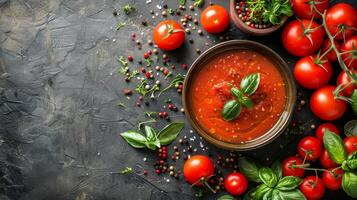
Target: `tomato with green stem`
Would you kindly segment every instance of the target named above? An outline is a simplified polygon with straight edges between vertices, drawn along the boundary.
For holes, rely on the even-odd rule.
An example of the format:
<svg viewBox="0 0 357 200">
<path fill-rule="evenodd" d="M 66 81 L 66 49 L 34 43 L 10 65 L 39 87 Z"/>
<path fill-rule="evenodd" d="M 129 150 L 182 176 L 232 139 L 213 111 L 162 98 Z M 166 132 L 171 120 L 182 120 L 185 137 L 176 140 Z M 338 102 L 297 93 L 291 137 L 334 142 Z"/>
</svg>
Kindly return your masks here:
<svg viewBox="0 0 357 200">
<path fill-rule="evenodd" d="M 326 59 L 322 59 L 315 55 L 311 56 L 306 56 L 297 61 L 294 68 L 294 76 L 298 83 L 304 87 L 310 89 L 315 89 L 319 88 L 328 83 L 331 78 L 332 74 L 332 69 L 331 65 Z"/>
<path fill-rule="evenodd" d="M 342 180 L 342 176 L 344 173 L 344 171 L 342 169 L 338 168 L 334 169 L 330 169 L 326 171 L 324 171 L 322 175 L 322 179 L 326 187 L 327 188 L 331 190 L 337 190 L 341 188 Z"/>
<path fill-rule="evenodd" d="M 197 155 L 193 156 L 185 162 L 183 169 L 184 176 L 186 181 L 192 185 L 199 186 L 203 185 L 204 183 L 207 187 L 208 186 L 207 181 L 214 175 L 214 171 L 215 169 L 213 161 L 208 157 L 203 155 Z"/>
<path fill-rule="evenodd" d="M 298 149 L 297 149 L 300 156 L 301 157 L 307 160 L 312 161 L 318 159 L 322 152 L 322 145 L 320 141 L 315 137 L 311 136 L 306 136 L 299 141 L 298 145 Z"/>
<path fill-rule="evenodd" d="M 304 169 L 298 166 L 302 166 L 303 164 L 303 160 L 300 158 L 296 156 L 292 156 L 285 158 L 282 162 L 282 172 L 283 176 L 290 176 L 303 177 L 304 173 Z"/>
<path fill-rule="evenodd" d="M 345 138 L 344 141 L 345 148 L 348 154 L 350 154 L 356 151 L 357 149 L 357 136 L 349 136 Z"/>
<path fill-rule="evenodd" d="M 336 60 L 338 59 L 336 53 L 332 48 L 331 43 L 331 41 L 329 39 L 326 39 L 323 44 L 321 49 L 321 53 L 320 55 L 325 58 L 330 62 L 338 61 Z M 334 39 L 334 44 L 336 48 L 339 52 L 340 49 L 340 46 L 338 42 L 335 40 Z"/>
<path fill-rule="evenodd" d="M 340 133 L 340 131 L 334 124 L 330 123 L 324 123 L 320 125 L 319 125 L 317 129 L 316 130 L 315 134 L 318 139 L 322 142 L 323 142 L 323 139 L 324 133 L 327 129 L 328 130 L 334 133 L 339 135 Z"/>
<path fill-rule="evenodd" d="M 207 32 L 215 34 L 218 33 L 222 32 L 228 28 L 230 19 L 227 11 L 223 6 L 217 5 L 212 5 L 205 8 L 201 14 L 201 22 L 202 26 Z"/>
<path fill-rule="evenodd" d="M 310 99 L 310 107 L 313 113 L 318 117 L 324 120 L 331 121 L 331 120 L 335 120 L 341 117 L 345 112 L 347 108 L 347 102 L 343 100 L 336 98 L 335 97 L 334 92 L 336 88 L 337 87 L 328 85 L 323 87 L 322 87 L 315 91 L 312 95 Z"/>
<path fill-rule="evenodd" d="M 305 56 L 310 55 L 318 50 L 321 46 L 324 40 L 325 32 L 323 28 L 319 24 L 312 20 L 294 20 L 286 25 L 282 33 L 282 42 L 285 48 L 292 54 L 296 56 Z"/>
<path fill-rule="evenodd" d="M 325 185 L 323 181 L 316 175 L 317 176 L 309 176 L 305 177 L 299 187 L 299 188 L 303 194 L 304 194 L 307 199 L 315 200 L 320 199 L 322 198 L 325 192 Z"/>
<path fill-rule="evenodd" d="M 313 7 L 313 4 L 319 12 L 322 12 L 328 8 L 329 0 L 290 0 L 292 7 L 293 10 L 296 16 L 301 19 L 311 19 L 312 17 L 315 19 L 317 19 L 321 17 L 319 14 L 318 15 Z"/>
<path fill-rule="evenodd" d="M 342 88 L 341 94 L 346 97 L 351 97 L 352 94 L 355 89 L 357 89 L 357 82 L 351 80 L 351 79 L 347 74 L 345 71 L 341 71 L 337 79 L 337 85 L 341 85 L 341 90 Z"/>
<path fill-rule="evenodd" d="M 336 39 L 343 39 L 348 37 L 352 35 L 357 27 L 357 12 L 355 8 L 349 4 L 345 3 L 338 3 L 328 9 L 326 15 L 326 24 L 329 31 Z"/>
<path fill-rule="evenodd" d="M 155 43 L 159 48 L 163 50 L 170 51 L 176 49 L 181 46 L 184 42 L 185 38 L 185 33 L 183 29 L 180 24 L 176 21 L 172 20 L 166 20 L 161 22 L 154 28 L 153 33 L 153 39 Z"/>
<path fill-rule="evenodd" d="M 347 39 L 341 46 L 340 50 L 342 55 L 341 56 L 343 61 L 348 68 L 353 69 L 357 69 L 357 35 L 355 35 L 348 38 Z M 356 19 L 357 21 L 357 18 Z"/>
<path fill-rule="evenodd" d="M 225 178 L 225 181 L 224 186 L 227 192 L 233 195 L 240 195 L 244 193 L 245 193 L 248 187 L 248 181 L 246 177 L 241 173 L 235 172 L 231 173 Z"/>
<path fill-rule="evenodd" d="M 338 167 L 338 164 L 333 161 L 329 155 L 330 154 L 326 151 L 328 150 L 323 150 L 322 154 L 320 156 L 320 164 L 326 169 Z"/>
</svg>

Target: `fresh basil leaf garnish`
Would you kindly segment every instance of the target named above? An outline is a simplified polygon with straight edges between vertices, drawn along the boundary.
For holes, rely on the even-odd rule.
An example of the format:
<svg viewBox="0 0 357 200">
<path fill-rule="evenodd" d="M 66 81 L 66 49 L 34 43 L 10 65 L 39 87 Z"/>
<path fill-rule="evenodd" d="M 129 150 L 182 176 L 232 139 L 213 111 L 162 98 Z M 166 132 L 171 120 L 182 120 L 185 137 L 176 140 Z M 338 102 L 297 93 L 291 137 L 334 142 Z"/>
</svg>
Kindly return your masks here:
<svg viewBox="0 0 357 200">
<path fill-rule="evenodd" d="M 247 95 L 250 95 L 254 93 L 258 88 L 260 81 L 260 74 L 258 73 L 253 73 L 255 74 L 251 74 L 245 77 L 241 80 L 240 87 L 243 93 Z"/>
<path fill-rule="evenodd" d="M 229 121 L 233 120 L 234 119 L 240 114 L 241 110 L 241 106 L 239 102 L 235 100 L 231 100 L 227 102 L 226 102 L 224 106 L 223 105 L 222 113 L 221 113 L 224 120 Z"/>
</svg>

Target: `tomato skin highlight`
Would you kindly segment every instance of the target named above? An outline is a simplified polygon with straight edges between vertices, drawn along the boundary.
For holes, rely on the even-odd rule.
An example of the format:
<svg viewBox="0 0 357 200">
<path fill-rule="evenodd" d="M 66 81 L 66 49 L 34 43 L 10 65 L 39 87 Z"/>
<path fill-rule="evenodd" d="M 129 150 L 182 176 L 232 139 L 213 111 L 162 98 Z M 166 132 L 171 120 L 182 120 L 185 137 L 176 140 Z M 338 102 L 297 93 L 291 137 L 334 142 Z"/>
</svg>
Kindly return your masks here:
<svg viewBox="0 0 357 200">
<path fill-rule="evenodd" d="M 316 200 L 321 199 L 323 196 L 325 192 L 325 185 L 324 183 L 319 177 L 315 176 L 307 176 L 302 182 L 299 187 L 299 188 L 303 194 L 304 194 L 307 199 Z"/>
<path fill-rule="evenodd" d="M 241 173 L 233 172 L 234 173 L 230 173 L 225 179 L 225 183 L 224 185 L 227 192 L 233 195 L 240 195 L 246 192 L 246 191 L 248 187 L 248 181 L 245 176 Z"/>
<path fill-rule="evenodd" d="M 356 29 L 357 27 L 357 13 L 356 9 L 349 4 L 345 3 L 338 3 L 328 9 L 326 15 L 326 23 L 329 31 L 333 36 L 337 34 L 340 30 L 339 25 L 342 24 L 346 27 L 349 27 L 350 30 L 345 30 L 345 34 L 344 34 L 346 38 L 354 34 L 352 29 Z M 342 39 L 344 38 L 342 33 L 339 33 L 336 37 L 336 39 Z"/>
<path fill-rule="evenodd" d="M 302 159 L 298 157 L 294 156 L 290 156 L 290 157 L 285 158 L 282 163 L 282 170 L 283 176 L 290 176 L 303 177 L 304 173 L 304 169 L 296 167 L 293 166 L 296 165 L 302 165 L 303 163 Z"/>
<path fill-rule="evenodd" d="M 185 162 L 183 170 L 184 176 L 186 181 L 190 184 L 196 184 L 194 185 L 199 186 L 203 185 L 203 183 L 199 181 L 203 178 L 207 181 L 214 173 L 215 168 L 214 165 L 213 161 L 208 157 L 203 155 L 196 155 L 194 156 L 193 156 Z"/>
<path fill-rule="evenodd" d="M 349 84 L 345 89 L 342 90 L 342 95 L 347 97 L 351 97 L 352 94 L 355 89 L 357 89 L 357 85 L 355 84 L 350 84 L 349 83 L 351 82 L 351 78 L 344 72 L 346 71 L 341 71 L 341 72 L 338 77 L 337 80 L 337 85 L 343 84 L 344 85 L 345 85 Z M 356 44 L 357 46 L 357 43 Z"/>
<path fill-rule="evenodd" d="M 350 154 L 356 151 L 357 149 L 357 136 L 349 136 L 345 138 L 344 141 L 345 148 L 348 154 Z"/>
<path fill-rule="evenodd" d="M 357 35 L 355 35 L 348 38 L 347 39 L 341 46 L 340 51 L 342 53 L 348 51 L 353 51 L 351 50 L 355 51 L 351 53 L 345 53 L 341 55 L 342 57 L 342 59 L 346 66 L 351 69 L 357 69 Z"/>
<path fill-rule="evenodd" d="M 334 98 L 333 91 L 335 90 L 335 86 L 329 86 L 329 85 L 321 88 L 315 91 L 312 95 L 310 99 L 310 107 L 313 113 L 318 117 L 324 120 L 328 121 L 335 120 L 341 117 L 345 112 L 347 108 L 347 102 L 342 100 L 336 99 Z"/>
<path fill-rule="evenodd" d="M 317 14 L 315 10 L 311 8 L 310 3 L 309 5 L 310 0 L 290 0 L 294 13 L 298 18 L 303 19 L 310 19 L 313 17 L 314 19 L 318 19 L 322 17 L 318 14 Z M 314 3 L 318 11 L 322 12 L 321 13 L 328 8 L 329 0 L 314 0 L 310 2 L 312 2 Z"/>
<path fill-rule="evenodd" d="M 172 20 L 165 20 L 156 25 L 156 26 L 153 31 L 153 39 L 155 43 L 159 48 L 163 50 L 170 51 L 176 49 L 182 45 L 184 43 L 185 39 L 185 33 L 183 29 L 180 24 L 176 21 Z M 169 26 L 172 26 L 173 32 L 169 34 Z"/>
<path fill-rule="evenodd" d="M 317 51 L 323 43 L 325 35 L 324 29 L 317 23 L 313 21 L 309 20 L 293 20 L 286 25 L 282 33 L 282 42 L 286 50 L 295 56 L 299 56 L 300 57 L 310 55 Z M 311 23 L 310 29 L 315 29 L 310 31 L 306 34 L 304 29 L 308 28 Z M 308 34 L 311 39 L 311 42 L 307 36 Z"/>
<path fill-rule="evenodd" d="M 328 130 L 338 135 L 340 135 L 340 131 L 334 124 L 330 123 L 322 123 L 324 124 L 320 124 L 316 130 L 316 132 L 315 133 L 317 138 L 322 142 L 323 142 L 324 131 L 327 130 Z"/>
<path fill-rule="evenodd" d="M 301 158 L 305 158 L 306 156 L 306 160 L 312 161 L 318 159 L 322 152 L 322 145 L 320 141 L 315 137 L 311 136 L 307 136 L 303 138 L 302 138 L 298 144 L 298 152 Z"/>
<path fill-rule="evenodd" d="M 342 180 L 342 176 L 344 173 L 345 172 L 341 169 L 340 168 L 336 169 L 329 169 L 329 171 L 324 171 L 322 175 L 322 179 L 326 187 L 327 188 L 331 190 L 337 190 L 341 188 Z"/>
<path fill-rule="evenodd" d="M 333 62 L 338 60 L 337 56 L 334 50 L 332 48 L 325 56 L 325 57 L 329 62 Z M 331 43 L 330 39 L 326 39 L 323 44 L 321 50 L 321 54 L 319 55 L 322 55 L 330 48 L 331 44 Z M 335 40 L 334 39 L 334 44 L 337 50 L 340 51 L 340 44 Z"/>
<path fill-rule="evenodd" d="M 332 160 L 329 155 L 327 151 L 325 150 L 324 150 L 320 157 L 320 164 L 326 169 L 338 167 L 339 165 Z"/>
<path fill-rule="evenodd" d="M 319 64 L 315 64 L 316 60 L 316 56 L 315 55 L 313 56 L 306 56 L 297 61 L 294 68 L 294 76 L 298 83 L 304 87 L 310 89 L 315 89 L 319 88 L 328 83 L 332 76 L 332 69 L 331 64 L 327 61 L 320 61 L 324 63 Z"/>
<path fill-rule="evenodd" d="M 223 6 L 217 5 L 211 5 L 204 9 L 204 10 L 201 14 L 201 22 L 202 26 L 207 32 L 215 34 L 218 33 L 222 32 L 228 28 L 230 19 L 227 11 Z"/>
</svg>

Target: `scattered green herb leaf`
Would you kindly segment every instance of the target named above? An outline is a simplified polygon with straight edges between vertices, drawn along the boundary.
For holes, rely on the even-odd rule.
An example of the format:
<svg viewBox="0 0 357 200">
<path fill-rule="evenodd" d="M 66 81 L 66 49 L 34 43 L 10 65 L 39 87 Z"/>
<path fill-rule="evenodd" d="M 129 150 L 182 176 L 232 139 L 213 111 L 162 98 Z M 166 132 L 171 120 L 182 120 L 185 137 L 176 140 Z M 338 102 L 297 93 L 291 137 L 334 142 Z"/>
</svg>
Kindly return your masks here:
<svg viewBox="0 0 357 200">
<path fill-rule="evenodd" d="M 122 28 L 127 24 L 123 22 L 118 22 L 116 26 L 116 30 L 120 30 Z"/>
<path fill-rule="evenodd" d="M 134 172 L 133 168 L 129 167 L 125 167 L 120 173 L 125 174 L 133 173 Z"/>
<path fill-rule="evenodd" d="M 185 5 L 186 1 L 187 0 L 178 0 L 179 4 L 181 5 Z"/>
<path fill-rule="evenodd" d="M 157 95 L 159 96 L 164 92 L 168 90 L 173 87 L 175 87 L 176 84 L 181 84 L 183 83 L 185 78 L 180 74 L 179 74 L 174 77 L 174 78 L 167 87 L 160 91 L 161 92 Z"/>
<path fill-rule="evenodd" d="M 199 7 L 200 7 L 204 4 L 204 0 L 197 0 L 194 2 L 194 6 Z"/>
<path fill-rule="evenodd" d="M 126 4 L 123 8 L 124 13 L 127 15 L 128 15 L 136 10 L 136 8 L 129 4 Z"/>
</svg>

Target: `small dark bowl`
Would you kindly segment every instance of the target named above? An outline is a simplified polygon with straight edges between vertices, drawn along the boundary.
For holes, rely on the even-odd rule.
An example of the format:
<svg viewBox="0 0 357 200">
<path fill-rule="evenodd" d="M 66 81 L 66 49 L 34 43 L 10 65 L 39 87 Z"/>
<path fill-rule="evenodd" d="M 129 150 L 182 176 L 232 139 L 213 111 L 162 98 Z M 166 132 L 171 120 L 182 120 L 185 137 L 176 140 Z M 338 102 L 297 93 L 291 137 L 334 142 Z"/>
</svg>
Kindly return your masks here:
<svg viewBox="0 0 357 200">
<path fill-rule="evenodd" d="M 261 29 L 253 28 L 244 23 L 240 18 L 239 20 L 238 14 L 236 11 L 235 6 L 236 8 L 236 0 L 230 0 L 230 16 L 234 24 L 242 31 L 248 34 L 254 35 L 257 36 L 261 36 L 270 34 L 277 30 L 287 21 L 288 17 L 286 16 L 284 16 L 281 20 L 280 24 L 268 27 L 269 28 Z"/>
<path fill-rule="evenodd" d="M 292 73 L 286 63 L 279 55 L 269 48 L 259 43 L 246 40 L 232 40 L 220 43 L 210 48 L 200 55 L 193 63 L 189 70 L 185 79 L 182 98 L 186 116 L 191 125 L 199 134 L 209 142 L 223 149 L 239 151 L 244 151 L 256 149 L 265 145 L 271 142 L 281 134 L 287 127 L 291 119 L 296 99 L 296 85 Z M 252 140 L 239 144 L 226 142 L 219 140 L 211 136 L 198 122 L 195 118 L 193 113 L 189 96 L 192 93 L 191 88 L 191 84 L 200 70 L 206 66 L 205 63 L 217 55 L 230 50 L 243 50 L 245 49 L 252 50 L 257 52 L 268 58 L 272 61 L 283 76 L 286 87 L 287 100 L 285 108 L 277 122 L 273 127 L 261 136 Z"/>
</svg>

